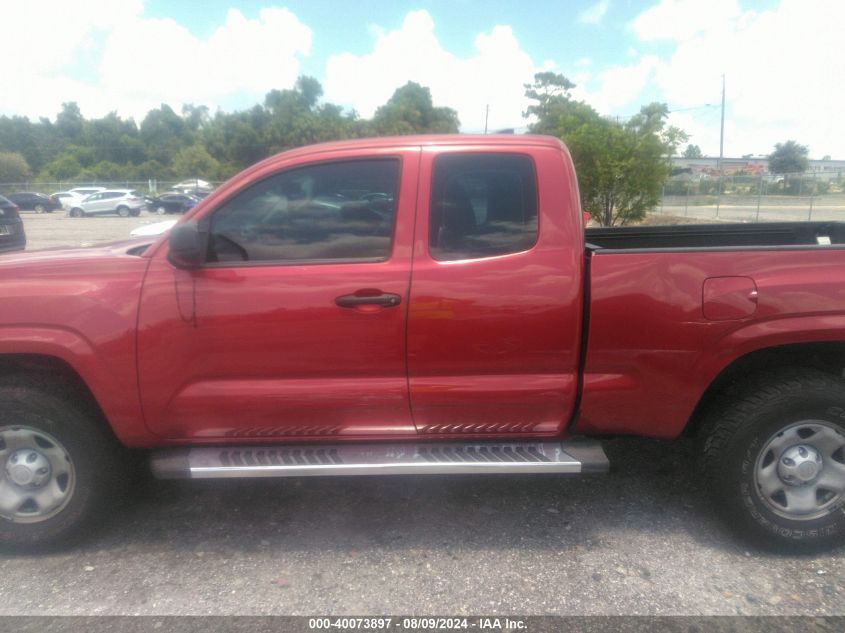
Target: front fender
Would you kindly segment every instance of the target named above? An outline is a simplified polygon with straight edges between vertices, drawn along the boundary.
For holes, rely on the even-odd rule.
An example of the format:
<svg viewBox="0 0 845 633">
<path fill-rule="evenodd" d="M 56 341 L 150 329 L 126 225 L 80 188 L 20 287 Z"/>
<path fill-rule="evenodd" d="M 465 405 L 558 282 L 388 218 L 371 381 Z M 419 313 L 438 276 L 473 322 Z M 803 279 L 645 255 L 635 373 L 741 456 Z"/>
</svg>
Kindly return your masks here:
<svg viewBox="0 0 845 633">
<path fill-rule="evenodd" d="M 95 345 L 80 333 L 70 329 L 56 327 L 20 326 L 0 326 L 0 355 L 13 354 L 22 354 L 59 359 L 71 367 L 88 387 L 119 440 L 128 446 L 142 446 L 154 443 L 155 436 L 149 432 L 144 423 L 138 394 L 134 355 L 134 342 L 130 340 L 110 342 L 108 353 L 97 354 Z"/>
</svg>

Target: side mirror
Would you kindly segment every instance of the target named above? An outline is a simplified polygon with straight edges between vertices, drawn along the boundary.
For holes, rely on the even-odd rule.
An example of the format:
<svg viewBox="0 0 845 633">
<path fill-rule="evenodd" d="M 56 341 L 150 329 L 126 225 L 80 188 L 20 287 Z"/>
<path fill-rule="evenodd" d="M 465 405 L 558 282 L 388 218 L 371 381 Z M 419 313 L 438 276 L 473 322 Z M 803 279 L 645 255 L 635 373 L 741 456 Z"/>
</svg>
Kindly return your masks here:
<svg viewBox="0 0 845 633">
<path fill-rule="evenodd" d="M 169 248 L 168 259 L 176 268 L 189 269 L 198 268 L 205 262 L 205 256 L 204 241 L 195 220 L 190 220 L 172 227 L 169 237 Z"/>
</svg>

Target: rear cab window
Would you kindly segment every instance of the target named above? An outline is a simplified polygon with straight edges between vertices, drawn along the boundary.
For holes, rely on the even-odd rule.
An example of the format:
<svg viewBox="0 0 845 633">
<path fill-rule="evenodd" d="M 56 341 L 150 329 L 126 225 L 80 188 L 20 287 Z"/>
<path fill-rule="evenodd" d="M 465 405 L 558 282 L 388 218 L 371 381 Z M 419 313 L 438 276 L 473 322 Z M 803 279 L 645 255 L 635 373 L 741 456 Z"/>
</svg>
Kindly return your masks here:
<svg viewBox="0 0 845 633">
<path fill-rule="evenodd" d="M 483 153 L 461 153 L 438 156 L 434 163 L 429 228 L 429 250 L 434 259 L 444 261 L 489 257 L 521 252 L 529 249 L 536 243 L 538 235 L 538 209 L 536 175 L 532 158 L 521 154 Z"/>
</svg>

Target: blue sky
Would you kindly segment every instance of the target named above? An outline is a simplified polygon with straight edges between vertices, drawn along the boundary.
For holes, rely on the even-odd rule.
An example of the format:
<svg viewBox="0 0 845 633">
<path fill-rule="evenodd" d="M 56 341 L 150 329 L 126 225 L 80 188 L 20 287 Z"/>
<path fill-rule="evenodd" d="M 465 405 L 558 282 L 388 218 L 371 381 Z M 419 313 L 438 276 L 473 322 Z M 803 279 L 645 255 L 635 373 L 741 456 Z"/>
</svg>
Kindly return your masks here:
<svg viewBox="0 0 845 633">
<path fill-rule="evenodd" d="M 845 123 L 839 109 L 845 97 L 845 57 L 840 52 L 845 3 L 840 0 L 587 0 L 571 1 L 440 0 L 425 2 L 366 0 L 333 3 L 326 0 L 208 0 L 200 2 L 170 0 L 33 0 L 0 3 L 0 22 L 5 25 L 4 49 L 27 51 L 24 55 L 0 55 L 0 72 L 7 85 L 27 86 L 25 90 L 7 91 L 0 105 L 0 114 L 54 117 L 63 101 L 77 101 L 86 116 L 101 116 L 112 110 L 140 121 L 148 110 L 165 101 L 178 110 L 185 103 L 206 104 L 212 109 L 233 110 L 258 104 L 269 89 L 290 87 L 300 73 L 314 76 L 325 86 L 325 98 L 367 116 L 409 79 L 430 87 L 435 103 L 456 108 L 465 132 L 483 129 L 485 106 L 490 104 L 490 128 L 525 127 L 523 85 L 542 69 L 563 73 L 578 85 L 573 94 L 608 116 L 626 117 L 653 100 L 665 102 L 673 109 L 672 123 L 683 128 L 708 155 L 718 152 L 719 104 L 722 72 L 727 77 L 726 155 L 767 154 L 776 142 L 793 139 L 810 146 L 811 157 L 845 156 Z M 33 31 L 42 34 L 36 47 L 28 39 Z"/>
<path fill-rule="evenodd" d="M 438 35 L 445 46 L 458 55 L 470 55 L 473 50 L 471 34 L 489 30 L 500 24 L 510 25 L 526 51 L 536 59 L 552 59 L 562 65 L 571 64 L 589 53 L 598 63 L 611 63 L 625 56 L 626 49 L 634 43 L 630 33 L 625 33 L 625 26 L 653 2 L 616 1 L 600 22 L 589 28 L 577 20 L 579 15 L 599 3 L 590 0 L 553 2 L 500 0 L 444 0 L 433 2 L 362 0 L 347 3 L 322 0 L 295 0 L 282 3 L 313 28 L 316 34 L 311 56 L 304 66 L 304 71 L 318 76 L 328 56 L 341 50 L 363 55 L 370 49 L 373 39 L 368 29 L 375 24 L 384 28 L 398 28 L 409 10 L 425 9 L 435 21 Z M 149 0 L 145 12 L 152 17 L 170 17 L 186 25 L 196 36 L 205 37 L 224 21 L 228 9 L 235 5 L 248 17 L 256 17 L 260 9 L 270 4 L 258 1 L 205 0 L 201 13 L 189 2 L 169 0 Z"/>
<path fill-rule="evenodd" d="M 423 9 L 433 17 L 437 35 L 443 46 L 456 55 L 464 57 L 474 53 L 473 36 L 502 24 L 509 25 L 525 51 L 535 60 L 554 62 L 557 70 L 576 69 L 578 61 L 588 58 L 596 65 L 609 65 L 626 58 L 627 50 L 638 43 L 627 25 L 654 2 L 623 0 L 605 3 L 589 0 L 552 2 L 500 0 L 444 0 L 433 2 L 366 0 L 346 3 L 323 0 L 295 0 L 282 3 L 313 29 L 315 35 L 309 55 L 302 60 L 301 72 L 322 79 L 327 58 L 341 51 L 363 56 L 371 49 L 377 28 L 389 30 L 399 28 L 409 11 Z M 205 0 L 201 13 L 189 2 L 169 0 L 151 0 L 145 4 L 145 13 L 151 17 L 172 18 L 187 26 L 197 37 L 208 37 L 224 20 L 233 3 L 229 0 Z M 247 17 L 257 17 L 260 10 L 270 4 L 258 0 L 238 1 L 236 6 Z M 596 23 L 588 23 L 578 18 L 598 6 L 608 6 Z M 672 48 L 661 41 L 648 46 L 649 52 L 668 53 Z"/>
</svg>

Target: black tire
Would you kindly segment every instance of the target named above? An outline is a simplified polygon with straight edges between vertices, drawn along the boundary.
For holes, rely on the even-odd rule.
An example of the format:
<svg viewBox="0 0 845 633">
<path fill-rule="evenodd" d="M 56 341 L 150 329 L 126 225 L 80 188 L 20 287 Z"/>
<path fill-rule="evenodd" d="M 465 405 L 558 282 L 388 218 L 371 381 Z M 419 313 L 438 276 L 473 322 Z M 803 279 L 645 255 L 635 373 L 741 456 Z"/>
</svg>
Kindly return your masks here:
<svg viewBox="0 0 845 633">
<path fill-rule="evenodd" d="M 134 210 L 130 210 L 129 215 L 133 217 L 137 217 L 140 216 L 141 210 L 139 209 L 132 209 Z"/>
<path fill-rule="evenodd" d="M 725 407 L 712 413 L 703 428 L 702 469 L 714 507 L 724 520 L 742 536 L 767 549 L 796 552 L 818 551 L 842 545 L 845 541 L 845 492 L 837 482 L 836 492 L 820 485 L 822 475 L 832 473 L 838 482 L 845 470 L 845 383 L 834 375 L 813 369 L 795 368 L 761 375 L 737 393 Z M 810 467 L 807 481 L 796 481 L 785 464 L 794 464 L 790 457 L 807 447 L 813 452 L 817 443 L 819 448 Z M 805 492 L 813 509 L 802 510 L 790 500 Z M 814 468 L 820 468 L 818 474 L 812 475 Z"/>
<path fill-rule="evenodd" d="M 73 468 L 73 484 L 63 505 L 53 514 L 41 519 L 36 517 L 34 522 L 22 522 L 0 514 L 0 548 L 12 551 L 37 551 L 68 543 L 86 533 L 110 512 L 124 487 L 129 473 L 127 451 L 121 447 L 91 407 L 85 405 L 76 393 L 64 390 L 61 382 L 45 381 L 33 375 L 0 377 L 0 431 L 7 433 L 35 430 L 58 442 L 69 458 Z M 13 451 L 6 449 L 0 453 L 1 483 L 6 486 L 15 486 L 7 469 Z"/>
<path fill-rule="evenodd" d="M 70 217 L 80 218 L 85 216 L 85 214 L 83 210 L 79 208 L 72 208 L 69 213 Z"/>
<path fill-rule="evenodd" d="M 117 214 L 121 217 L 129 217 L 130 215 L 130 211 L 128 207 L 124 206 L 119 206 L 116 210 Z"/>
</svg>

